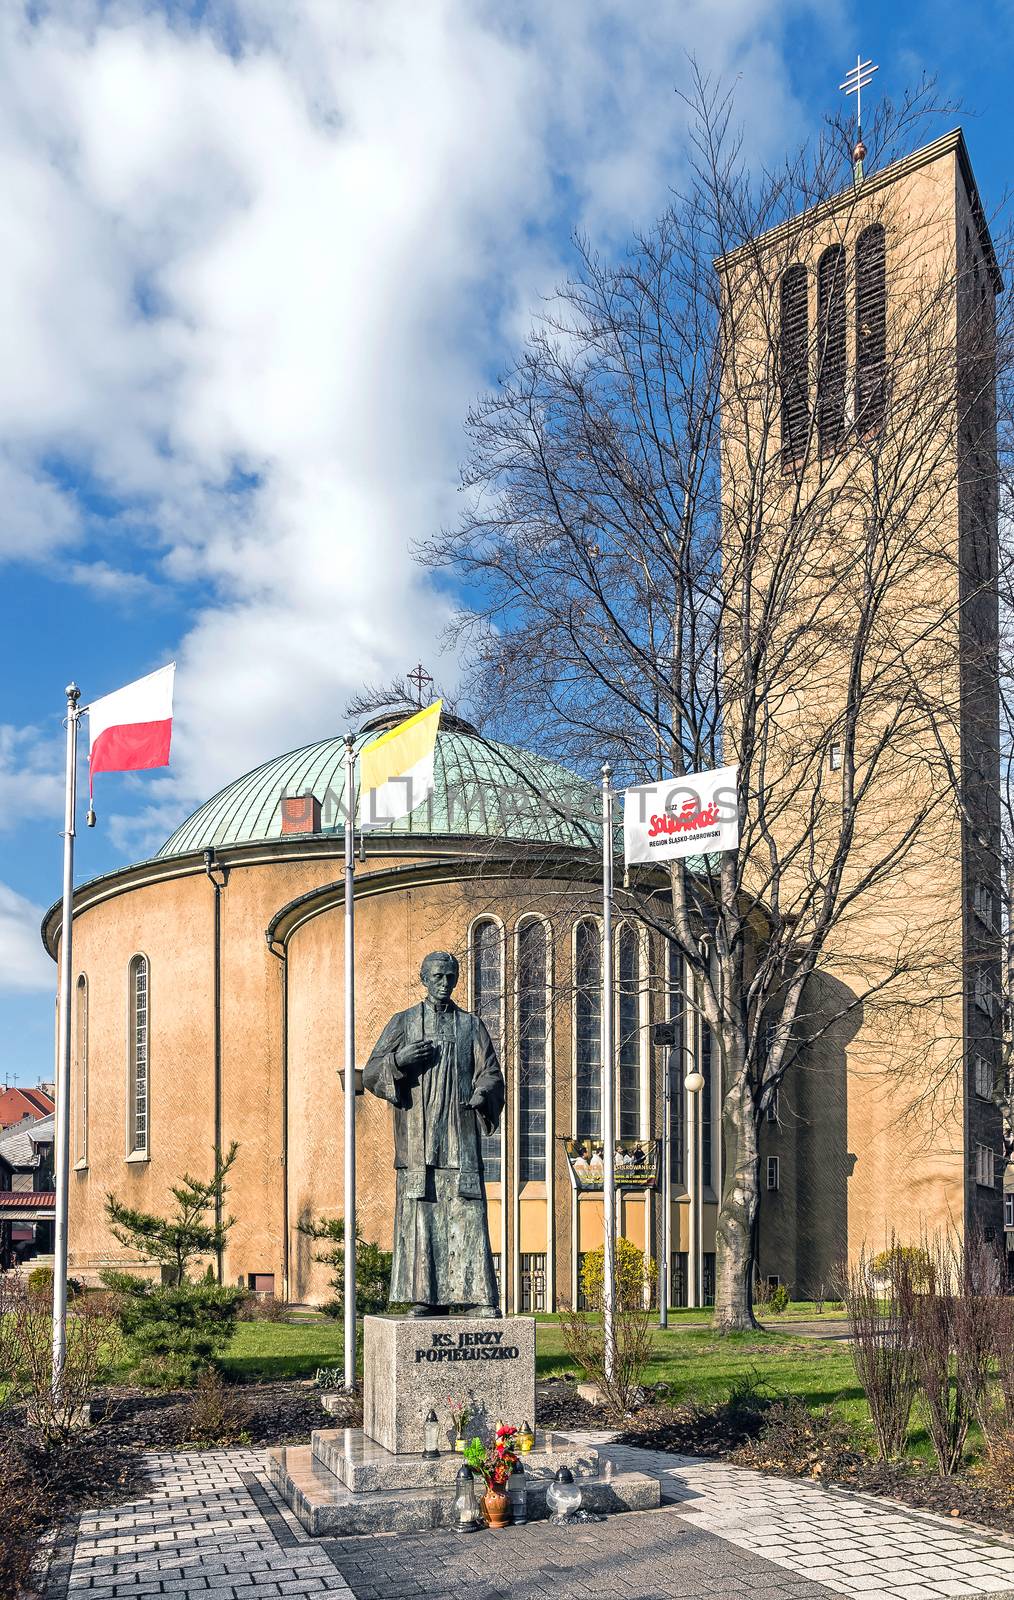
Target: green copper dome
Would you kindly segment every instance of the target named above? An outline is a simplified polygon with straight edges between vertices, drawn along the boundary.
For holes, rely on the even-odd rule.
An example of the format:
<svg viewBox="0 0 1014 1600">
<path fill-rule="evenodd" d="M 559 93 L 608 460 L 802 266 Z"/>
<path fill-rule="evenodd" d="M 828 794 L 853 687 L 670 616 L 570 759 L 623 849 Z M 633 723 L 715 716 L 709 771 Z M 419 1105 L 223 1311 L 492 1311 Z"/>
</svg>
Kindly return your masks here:
<svg viewBox="0 0 1014 1600">
<path fill-rule="evenodd" d="M 601 798 L 597 785 L 540 756 L 485 739 L 465 721 L 444 714 L 436 743 L 433 796 L 406 818 L 383 830 L 399 836 L 490 837 L 584 849 L 601 838 L 598 820 Z M 160 858 L 208 849 L 280 838 L 282 797 L 312 795 L 322 803 L 321 833 L 332 834 L 344 829 L 344 738 L 337 735 L 274 758 L 229 784 L 182 823 L 157 853 Z M 357 751 L 383 728 L 412 712 L 406 711 L 367 722 L 356 738 Z"/>
</svg>

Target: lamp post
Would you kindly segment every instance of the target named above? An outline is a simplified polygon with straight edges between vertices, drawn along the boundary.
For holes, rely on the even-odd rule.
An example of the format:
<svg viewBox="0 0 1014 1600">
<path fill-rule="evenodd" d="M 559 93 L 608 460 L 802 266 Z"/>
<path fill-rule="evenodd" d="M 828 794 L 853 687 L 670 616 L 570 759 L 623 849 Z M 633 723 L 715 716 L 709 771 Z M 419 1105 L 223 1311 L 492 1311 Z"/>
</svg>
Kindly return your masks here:
<svg viewBox="0 0 1014 1600">
<path fill-rule="evenodd" d="M 672 1249 L 671 1230 L 672 1179 L 671 1162 L 671 1136 L 672 1051 L 676 1043 L 676 1025 L 672 1020 L 654 1024 L 652 1032 L 653 1044 L 663 1052 L 662 1080 L 663 1084 L 661 1143 L 662 1162 L 661 1181 L 661 1204 L 658 1275 L 659 1327 L 668 1327 L 668 1311 L 670 1290 L 669 1275 Z"/>
<path fill-rule="evenodd" d="M 614 1377 L 616 1356 L 615 1327 L 616 1200 L 615 1183 L 614 1107 L 615 1081 L 613 999 L 614 980 L 612 907 L 614 862 L 612 769 L 608 762 L 602 766 L 602 842 L 603 868 L 601 1037 L 602 1041 L 602 1090 L 604 1277 L 603 1300 L 604 1366 L 607 1382 Z"/>
<path fill-rule="evenodd" d="M 695 1308 L 702 1304 L 702 1264 L 700 1252 L 702 1197 L 701 1172 L 700 1126 L 701 1092 L 705 1085 L 705 1078 L 691 1057 L 691 1065 L 684 1078 L 683 1085 L 689 1096 L 688 1187 L 690 1196 L 688 1254 L 688 1305 Z"/>
</svg>

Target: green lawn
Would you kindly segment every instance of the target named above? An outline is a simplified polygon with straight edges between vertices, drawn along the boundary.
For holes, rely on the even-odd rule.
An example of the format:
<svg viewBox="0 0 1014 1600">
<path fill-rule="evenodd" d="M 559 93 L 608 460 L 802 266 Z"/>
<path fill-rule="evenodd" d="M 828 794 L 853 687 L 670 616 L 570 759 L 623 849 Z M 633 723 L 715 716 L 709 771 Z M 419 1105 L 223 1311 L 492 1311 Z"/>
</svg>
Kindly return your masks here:
<svg viewBox="0 0 1014 1600">
<path fill-rule="evenodd" d="M 656 1354 L 647 1373 L 648 1380 L 672 1383 L 676 1397 L 706 1401 L 725 1398 L 733 1381 L 755 1373 L 767 1393 L 800 1395 L 812 1404 L 839 1403 L 853 1416 L 866 1417 L 866 1410 L 845 1345 L 837 1342 L 797 1338 L 775 1331 L 718 1337 L 707 1329 L 682 1329 L 678 1326 L 653 1330 Z M 343 1331 L 339 1322 L 320 1320 L 296 1324 L 264 1322 L 240 1323 L 223 1364 L 228 1375 L 240 1380 L 288 1377 L 312 1377 L 319 1367 L 342 1365 Z M 572 1371 L 555 1317 L 540 1317 L 537 1331 L 538 1375 L 545 1378 Z"/>
<path fill-rule="evenodd" d="M 319 1367 L 341 1367 L 343 1363 L 343 1328 L 341 1323 L 331 1320 L 321 1319 L 296 1323 L 257 1321 L 240 1323 L 222 1363 L 224 1372 L 231 1378 L 242 1381 L 268 1379 L 313 1377 Z"/>
<path fill-rule="evenodd" d="M 663 1381 L 673 1386 L 674 1399 L 706 1402 L 724 1399 L 735 1381 L 755 1376 L 765 1393 L 772 1395 L 798 1394 L 812 1405 L 836 1403 L 857 1420 L 868 1417 L 865 1400 L 857 1383 L 847 1347 L 840 1342 L 798 1338 L 783 1333 L 759 1332 L 718 1336 L 709 1329 L 679 1329 L 654 1329 L 655 1355 L 645 1376 L 649 1382 Z M 573 1365 L 565 1353 L 559 1326 L 546 1320 L 538 1328 L 538 1372 L 542 1378 L 573 1371 Z"/>
</svg>

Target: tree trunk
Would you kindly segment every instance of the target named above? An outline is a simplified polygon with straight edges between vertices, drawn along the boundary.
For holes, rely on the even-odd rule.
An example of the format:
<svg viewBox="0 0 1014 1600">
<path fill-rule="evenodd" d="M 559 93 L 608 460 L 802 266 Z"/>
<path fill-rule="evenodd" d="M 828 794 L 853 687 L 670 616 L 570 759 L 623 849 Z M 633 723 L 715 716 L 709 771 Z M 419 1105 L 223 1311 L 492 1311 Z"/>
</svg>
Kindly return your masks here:
<svg viewBox="0 0 1014 1600">
<path fill-rule="evenodd" d="M 753 1229 L 759 1202 L 757 1125 L 750 1086 L 745 1074 L 739 1073 L 725 1093 L 723 1121 L 724 1151 L 723 1192 L 717 1227 L 716 1283 L 714 1325 L 721 1331 L 749 1330 L 758 1326 L 752 1310 L 752 1249 Z"/>
</svg>

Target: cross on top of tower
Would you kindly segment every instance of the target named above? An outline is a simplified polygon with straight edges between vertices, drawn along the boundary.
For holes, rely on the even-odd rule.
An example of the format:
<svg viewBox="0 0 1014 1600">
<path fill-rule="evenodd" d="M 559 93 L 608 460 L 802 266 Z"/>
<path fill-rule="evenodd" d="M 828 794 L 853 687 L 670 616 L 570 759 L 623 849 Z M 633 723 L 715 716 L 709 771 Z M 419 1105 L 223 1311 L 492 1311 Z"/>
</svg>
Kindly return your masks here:
<svg viewBox="0 0 1014 1600">
<path fill-rule="evenodd" d="M 419 662 L 414 670 L 407 674 L 408 681 L 414 685 L 416 704 L 421 708 L 424 703 L 424 685 L 427 693 L 431 690 L 434 682 L 433 678 Z"/>
<path fill-rule="evenodd" d="M 861 122 L 861 99 L 862 89 L 868 86 L 879 66 L 872 63 L 871 59 L 865 61 L 857 54 L 856 66 L 848 71 L 845 79 L 838 87 L 847 95 L 855 94 L 857 102 L 857 139 L 853 154 L 854 174 L 856 182 L 860 182 L 863 177 L 863 164 L 867 151 L 862 139 Z"/>
</svg>

